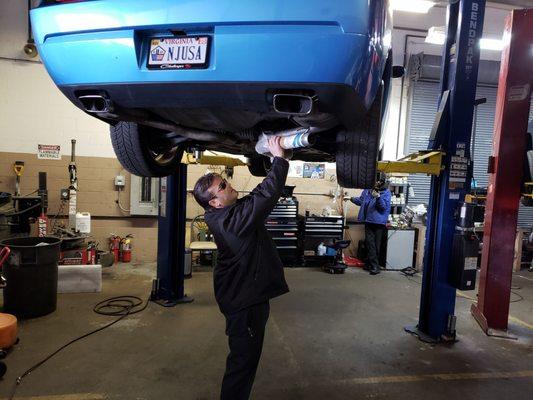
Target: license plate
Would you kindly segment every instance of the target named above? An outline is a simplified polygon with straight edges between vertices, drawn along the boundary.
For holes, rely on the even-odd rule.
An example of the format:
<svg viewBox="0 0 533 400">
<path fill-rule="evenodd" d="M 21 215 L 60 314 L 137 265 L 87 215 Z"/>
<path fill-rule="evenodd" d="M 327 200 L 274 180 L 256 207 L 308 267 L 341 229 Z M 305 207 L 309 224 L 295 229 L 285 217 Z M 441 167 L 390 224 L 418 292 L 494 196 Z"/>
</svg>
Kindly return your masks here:
<svg viewBox="0 0 533 400">
<path fill-rule="evenodd" d="M 209 44 L 209 36 L 198 36 L 194 37 L 190 37 L 156 38 L 151 39 L 147 65 L 148 69 L 192 69 L 207 68 L 208 64 Z"/>
</svg>

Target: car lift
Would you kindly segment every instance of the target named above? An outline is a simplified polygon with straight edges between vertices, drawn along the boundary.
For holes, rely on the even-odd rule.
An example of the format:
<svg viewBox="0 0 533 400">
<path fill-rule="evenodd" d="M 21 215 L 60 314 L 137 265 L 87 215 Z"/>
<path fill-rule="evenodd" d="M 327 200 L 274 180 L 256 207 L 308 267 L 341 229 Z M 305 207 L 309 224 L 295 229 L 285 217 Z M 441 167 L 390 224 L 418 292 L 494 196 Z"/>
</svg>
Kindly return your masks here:
<svg viewBox="0 0 533 400">
<path fill-rule="evenodd" d="M 419 321 L 417 326 L 404 328 L 409 332 L 414 333 L 422 340 L 435 343 L 444 340 L 455 340 L 455 309 L 456 288 L 449 279 L 452 268 L 452 246 L 455 230 L 455 213 L 470 190 L 473 170 L 470 160 L 470 145 L 480 52 L 478 43 L 482 34 L 485 0 L 462 0 L 449 3 L 447 19 L 447 37 L 443 53 L 441 77 L 441 93 L 436 120 L 432 129 L 428 150 L 395 162 L 380 162 L 377 169 L 387 172 L 431 173 L 432 179 L 427 228 Z M 506 330 L 507 325 L 514 238 L 520 194 L 521 165 L 525 150 L 525 136 L 531 89 L 530 81 L 531 71 L 525 71 L 524 65 L 532 65 L 527 45 L 532 42 L 531 31 L 527 32 L 527 26 L 533 26 L 532 11 L 514 11 L 507 25 L 506 37 L 514 36 L 504 53 L 498 98 L 494 158 L 487 202 L 488 223 L 486 223 L 478 304 L 472 306 L 472 313 L 486 332 Z M 177 172 L 170 177 L 161 179 L 157 275 L 152 288 L 152 300 L 164 306 L 171 306 L 192 301 L 184 292 L 184 257 L 186 184 L 187 164 L 181 164 Z M 185 163 L 225 164 L 224 160 L 186 156 Z"/>
<path fill-rule="evenodd" d="M 450 277 L 452 269 L 452 252 L 455 230 L 455 214 L 471 187 L 472 167 L 470 160 L 470 145 L 479 60 L 480 56 L 479 41 L 482 33 L 485 5 L 485 0 L 462 0 L 449 3 L 447 13 L 447 33 L 443 51 L 438 112 L 429 140 L 428 151 L 444 151 L 443 164 L 444 168 L 438 176 L 432 176 L 424 257 L 420 311 L 418 325 L 414 327 L 405 327 L 406 331 L 416 334 L 422 341 L 435 342 L 442 340 L 455 340 L 455 317 L 454 313 L 456 293 L 456 287 L 451 284 Z"/>
<path fill-rule="evenodd" d="M 378 163 L 378 169 L 386 171 L 405 172 L 410 168 L 417 172 L 435 174 L 432 178 L 432 197 L 430 201 L 422 293 L 419 325 L 413 329 L 420 336 L 426 336 L 434 340 L 446 335 L 453 335 L 455 289 L 447 281 L 452 239 L 454 233 L 453 212 L 470 187 L 472 170 L 458 172 L 465 175 L 452 177 L 450 172 L 457 164 L 468 165 L 470 140 L 479 58 L 478 40 L 481 35 L 485 0 L 463 0 L 450 4 L 448 11 L 448 33 L 445 48 L 441 78 L 441 96 L 437 118 L 432 133 L 429 151 L 393 163 Z M 158 246 L 157 277 L 153 283 L 151 300 L 163 305 L 170 306 L 193 300 L 184 294 L 184 242 L 185 238 L 186 164 L 181 164 L 176 173 L 170 177 L 161 179 L 160 192 L 160 209 L 158 223 Z M 184 161 L 188 163 L 197 161 L 202 158 L 186 156 Z M 457 21 L 463 21 L 459 27 Z"/>
<path fill-rule="evenodd" d="M 462 200 L 468 201 L 473 165 L 470 159 L 470 139 L 479 61 L 478 40 L 482 31 L 484 1 L 461 0 L 448 6 L 447 38 L 443 54 L 441 77 L 441 94 L 437 116 L 432 129 L 428 151 L 415 153 L 400 160 L 391 162 L 378 162 L 378 169 L 384 172 L 425 173 L 432 176 L 431 192 L 424 259 L 424 265 L 419 323 L 414 327 L 405 327 L 406 331 L 417 335 L 421 340 L 434 343 L 455 340 L 455 293 L 457 288 L 450 280 L 453 262 L 454 213 L 458 211 Z M 494 135 L 494 155 L 489 161 L 490 182 L 487 198 L 479 294 L 477 304 L 472 305 L 471 312 L 487 335 L 514 338 L 507 331 L 515 236 L 520 196 L 531 197 L 532 184 L 526 182 L 526 193 L 521 193 L 522 164 L 526 150 L 526 136 L 531 97 L 532 56 L 529 47 L 533 40 L 533 10 L 515 10 L 507 20 L 504 37 L 507 41 L 502 57 Z"/>
<path fill-rule="evenodd" d="M 514 244 L 523 171 L 523 162 L 526 152 L 526 137 L 532 92 L 533 60 L 531 45 L 533 41 L 533 9 L 513 11 L 506 21 L 504 36 L 507 42 L 502 52 L 496 109 L 495 125 L 493 143 L 493 155 L 488 163 L 490 176 L 486 204 L 486 214 L 484 232 L 484 244 L 482 252 L 480 281 L 477 303 L 472 305 L 471 312 L 485 333 L 492 336 L 513 337 L 507 333 L 511 287 Z M 526 188 L 532 186 L 526 183 Z"/>
<path fill-rule="evenodd" d="M 180 163 L 176 172 L 172 176 L 160 178 L 157 256 L 157 277 L 153 282 L 150 300 L 165 307 L 170 307 L 179 304 L 192 302 L 194 298 L 187 296 L 184 292 L 185 241 L 186 213 L 186 201 L 187 165 Z"/>
</svg>

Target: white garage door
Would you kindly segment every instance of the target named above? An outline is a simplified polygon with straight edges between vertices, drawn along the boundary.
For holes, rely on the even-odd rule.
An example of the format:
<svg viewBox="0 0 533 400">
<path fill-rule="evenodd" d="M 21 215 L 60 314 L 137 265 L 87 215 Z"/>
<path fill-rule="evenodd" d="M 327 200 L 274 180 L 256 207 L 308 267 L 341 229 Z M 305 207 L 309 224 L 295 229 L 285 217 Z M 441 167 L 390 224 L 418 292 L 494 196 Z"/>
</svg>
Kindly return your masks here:
<svg viewBox="0 0 533 400">
<path fill-rule="evenodd" d="M 439 82 L 419 80 L 411 83 L 409 101 L 408 120 L 407 153 L 412 153 L 419 150 L 426 150 L 430 131 L 436 114 L 439 91 Z M 475 133 L 474 176 L 478 187 L 486 187 L 488 183 L 487 165 L 488 159 L 492 152 L 492 140 L 497 91 L 497 87 L 487 86 L 478 86 L 476 95 L 476 99 L 487 98 L 487 103 L 478 106 L 476 135 Z M 409 180 L 416 197 L 409 197 L 409 205 L 415 205 L 422 203 L 428 204 L 431 178 L 423 175 L 410 175 Z M 533 207 L 524 207 L 520 205 L 518 226 L 529 228 L 533 223 Z"/>
</svg>

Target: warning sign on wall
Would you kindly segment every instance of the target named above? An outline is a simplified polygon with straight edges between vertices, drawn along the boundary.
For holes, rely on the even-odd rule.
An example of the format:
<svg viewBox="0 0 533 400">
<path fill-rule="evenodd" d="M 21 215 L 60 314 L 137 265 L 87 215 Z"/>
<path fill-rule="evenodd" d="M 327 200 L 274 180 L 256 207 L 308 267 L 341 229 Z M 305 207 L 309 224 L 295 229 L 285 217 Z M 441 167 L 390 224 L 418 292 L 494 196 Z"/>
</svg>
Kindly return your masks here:
<svg viewBox="0 0 533 400">
<path fill-rule="evenodd" d="M 38 144 L 38 159 L 48 159 L 59 160 L 61 159 L 60 150 L 60 145 L 50 145 Z"/>
</svg>

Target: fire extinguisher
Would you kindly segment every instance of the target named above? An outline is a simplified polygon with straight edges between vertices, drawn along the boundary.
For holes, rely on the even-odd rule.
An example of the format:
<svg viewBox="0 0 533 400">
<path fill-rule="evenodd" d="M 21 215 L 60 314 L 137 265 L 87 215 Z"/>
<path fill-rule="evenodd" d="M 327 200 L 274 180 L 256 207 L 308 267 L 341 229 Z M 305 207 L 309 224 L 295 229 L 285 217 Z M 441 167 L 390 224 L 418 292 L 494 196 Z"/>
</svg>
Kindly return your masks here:
<svg viewBox="0 0 533 400">
<path fill-rule="evenodd" d="M 92 241 L 88 243 L 87 250 L 87 263 L 88 265 L 92 265 L 96 264 L 97 245 L 98 244 Z"/>
<path fill-rule="evenodd" d="M 117 263 L 119 260 L 119 256 L 121 237 L 113 234 L 112 234 L 109 239 L 110 243 L 110 251 L 113 253 L 114 257 L 114 263 Z"/>
<path fill-rule="evenodd" d="M 47 235 L 49 219 L 48 218 L 44 212 L 39 215 L 39 216 L 37 220 L 38 226 L 38 237 L 44 237 Z"/>
<path fill-rule="evenodd" d="M 129 234 L 127 236 L 121 239 L 120 244 L 120 260 L 125 263 L 127 263 L 131 262 L 132 250 L 131 240 L 133 237 L 133 235 Z"/>
</svg>

